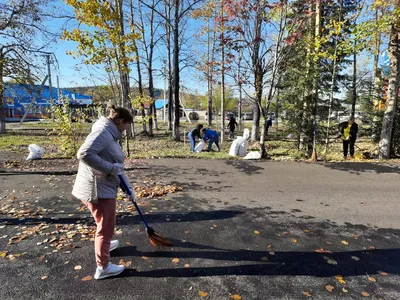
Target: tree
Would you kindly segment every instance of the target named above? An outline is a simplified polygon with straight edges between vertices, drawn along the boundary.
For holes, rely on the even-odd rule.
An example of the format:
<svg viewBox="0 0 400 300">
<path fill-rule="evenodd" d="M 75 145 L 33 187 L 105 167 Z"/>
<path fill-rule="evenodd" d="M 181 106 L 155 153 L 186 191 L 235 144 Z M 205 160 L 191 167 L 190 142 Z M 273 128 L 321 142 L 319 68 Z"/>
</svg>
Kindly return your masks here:
<svg viewBox="0 0 400 300">
<path fill-rule="evenodd" d="M 379 144 L 379 158 L 390 158 L 390 154 L 394 118 L 396 113 L 399 89 L 399 80 L 400 64 L 399 60 L 400 50 L 400 0 L 396 0 L 393 12 L 389 45 L 388 51 L 390 60 L 390 70 L 388 90 L 388 98 L 382 126 L 382 129 Z"/>
<path fill-rule="evenodd" d="M 19 78 L 26 78 L 22 80 L 37 81 L 39 78 L 35 74 L 39 68 L 38 59 L 38 55 L 48 53 L 44 50 L 53 40 L 56 35 L 43 25 L 49 18 L 50 2 L 47 0 L 16 0 L 12 1 L 5 1 L 0 2 L 0 96 L 0 134 L 5 132 L 6 128 L 4 106 L 4 87 L 3 83 L 4 77 Z M 58 17 L 58 13 L 53 15 Z"/>
<path fill-rule="evenodd" d="M 122 98 L 119 105 L 131 108 L 130 96 L 129 71 L 128 64 L 135 60 L 135 46 L 134 42 L 139 36 L 132 27 L 129 33 L 125 32 L 123 0 L 116 0 L 112 3 L 104 0 L 89 0 L 85 1 L 71 0 L 66 0 L 66 3 L 73 7 L 80 26 L 70 31 L 65 30 L 63 39 L 75 41 L 78 43 L 77 52 L 69 51 L 71 55 L 85 57 L 84 62 L 88 64 L 103 64 L 109 61 L 112 68 L 118 71 L 120 79 L 120 86 Z"/>
</svg>

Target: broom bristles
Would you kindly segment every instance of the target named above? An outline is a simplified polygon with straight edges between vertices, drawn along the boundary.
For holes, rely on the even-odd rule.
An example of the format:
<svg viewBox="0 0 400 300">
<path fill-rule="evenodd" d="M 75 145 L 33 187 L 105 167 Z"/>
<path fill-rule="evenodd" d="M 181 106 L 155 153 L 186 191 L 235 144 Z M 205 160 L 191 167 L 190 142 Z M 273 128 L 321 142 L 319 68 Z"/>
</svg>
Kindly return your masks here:
<svg viewBox="0 0 400 300">
<path fill-rule="evenodd" d="M 162 236 L 153 230 L 152 229 L 147 232 L 150 243 L 154 246 L 173 246 L 172 241 Z"/>
</svg>

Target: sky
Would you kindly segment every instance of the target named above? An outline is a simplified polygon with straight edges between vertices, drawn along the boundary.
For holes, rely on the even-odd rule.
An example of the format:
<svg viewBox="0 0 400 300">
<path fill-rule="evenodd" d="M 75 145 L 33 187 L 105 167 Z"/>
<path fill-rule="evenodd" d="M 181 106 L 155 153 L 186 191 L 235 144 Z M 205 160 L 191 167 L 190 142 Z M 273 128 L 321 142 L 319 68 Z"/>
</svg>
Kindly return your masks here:
<svg viewBox="0 0 400 300">
<path fill-rule="evenodd" d="M 100 66 L 95 67 L 82 64 L 80 58 L 75 58 L 66 54 L 66 51 L 76 50 L 77 42 L 59 40 L 47 50 L 54 53 L 55 58 L 51 67 L 52 85 L 56 87 L 58 76 L 60 88 L 83 86 L 90 86 L 104 84 L 108 84 L 104 72 Z M 198 74 L 192 69 L 183 69 L 181 76 L 181 86 L 193 93 L 203 94 L 206 90 L 206 84 L 199 81 Z M 162 59 L 167 56 L 161 48 L 155 55 L 156 59 L 154 65 L 155 69 L 161 69 Z M 154 80 L 155 88 L 164 89 L 164 79 L 157 70 Z M 57 0 L 57 5 L 72 15 L 74 14 L 73 9 L 61 1 Z M 51 27 L 58 31 L 65 22 L 61 20 L 51 20 Z M 190 32 L 197 31 L 200 25 L 194 21 L 190 21 L 188 27 Z M 136 66 L 131 70 L 132 76 L 136 78 Z M 146 70 L 142 67 L 142 72 Z M 73 28 L 71 25 L 69 28 Z"/>
</svg>

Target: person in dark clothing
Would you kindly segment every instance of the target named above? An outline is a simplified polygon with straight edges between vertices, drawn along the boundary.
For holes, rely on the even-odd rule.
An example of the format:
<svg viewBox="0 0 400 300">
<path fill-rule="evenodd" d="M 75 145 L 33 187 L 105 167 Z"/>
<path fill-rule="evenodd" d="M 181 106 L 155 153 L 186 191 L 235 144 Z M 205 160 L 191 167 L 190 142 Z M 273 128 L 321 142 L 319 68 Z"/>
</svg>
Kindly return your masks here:
<svg viewBox="0 0 400 300">
<path fill-rule="evenodd" d="M 230 139 L 233 139 L 234 137 L 235 126 L 239 126 L 238 125 L 234 116 L 231 116 L 227 128 L 229 128 L 229 135 Z"/>
<path fill-rule="evenodd" d="M 340 132 L 342 137 L 343 145 L 343 151 L 344 159 L 347 159 L 348 151 L 349 145 L 350 147 L 350 157 L 354 159 L 354 149 L 355 143 L 357 136 L 358 130 L 358 126 L 356 122 L 355 124 L 355 120 L 354 116 L 351 116 L 348 122 L 343 122 L 340 126 Z"/>
<path fill-rule="evenodd" d="M 213 143 L 215 143 L 218 152 L 220 151 L 219 142 L 219 136 L 217 132 L 213 130 L 204 128 L 203 130 L 202 128 L 203 137 L 204 141 L 208 142 L 208 151 L 211 151 Z"/>
<path fill-rule="evenodd" d="M 202 124 L 197 124 L 197 126 L 192 130 L 188 133 L 188 135 L 190 143 L 190 150 L 194 152 L 196 140 L 196 137 L 200 139 L 201 139 L 201 137 L 200 133 L 203 126 Z"/>
</svg>

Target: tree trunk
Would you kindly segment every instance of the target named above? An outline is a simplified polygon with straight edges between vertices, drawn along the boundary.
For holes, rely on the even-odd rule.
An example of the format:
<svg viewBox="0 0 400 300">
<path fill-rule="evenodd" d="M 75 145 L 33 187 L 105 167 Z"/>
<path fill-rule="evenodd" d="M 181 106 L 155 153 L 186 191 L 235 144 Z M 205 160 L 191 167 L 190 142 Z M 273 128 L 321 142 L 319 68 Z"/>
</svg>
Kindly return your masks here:
<svg viewBox="0 0 400 300">
<path fill-rule="evenodd" d="M 179 12 L 179 6 L 180 0 L 175 0 L 174 14 L 175 14 L 174 18 L 173 37 L 174 46 L 173 55 L 173 84 L 175 111 L 173 126 L 173 139 L 179 141 L 180 139 L 179 124 L 180 126 L 180 113 L 179 92 L 180 88 L 179 83 L 180 85 L 179 70 Z"/>
<path fill-rule="evenodd" d="M 386 108 L 383 121 L 379 144 L 379 158 L 384 159 L 390 158 L 391 141 L 394 121 L 394 117 L 396 112 L 398 98 L 399 78 L 399 66 L 400 44 L 400 18 L 398 13 L 394 12 L 394 18 L 391 30 L 388 52 L 390 60 L 390 72 L 388 88 L 388 99 L 386 103 Z M 400 0 L 396 0 L 395 12 L 400 9 Z"/>
<path fill-rule="evenodd" d="M 353 58 L 353 68 L 352 87 L 352 101 L 351 116 L 353 116 L 354 118 L 355 112 L 355 107 L 357 99 L 357 89 L 356 85 L 357 81 L 357 56 L 355 50 L 354 48 Z M 354 42 L 354 47 L 355 49 L 356 43 L 356 42 Z"/>
<path fill-rule="evenodd" d="M 3 54 L 4 53 L 0 52 L 0 134 L 5 133 L 6 129 L 5 115 L 5 111 L 4 90 L 3 74 L 4 66 L 4 59 Z M 2 51 L 1 48 L 0 51 Z"/>
<path fill-rule="evenodd" d="M 261 28 L 263 16 L 262 15 L 262 9 L 264 6 L 265 1 L 261 1 L 263 3 L 257 2 L 257 8 L 255 24 L 255 30 L 254 49 L 253 53 L 252 58 L 254 77 L 254 85 L 256 97 L 255 98 L 255 103 L 253 107 L 254 111 L 252 129 L 251 138 L 252 142 L 258 140 L 259 134 L 259 128 L 261 112 L 260 108 L 262 99 L 263 87 L 263 76 L 262 63 L 259 56 L 261 39 Z"/>
<path fill-rule="evenodd" d="M 220 134 L 221 142 L 222 144 L 224 140 L 225 124 L 225 56 L 224 49 L 225 51 L 224 38 L 224 29 L 225 31 L 223 19 L 224 17 L 224 10 L 223 3 L 224 5 L 224 0 L 220 0 L 221 12 L 221 22 L 222 26 L 221 39 L 221 106 L 220 110 L 221 118 L 221 129 Z"/>
</svg>

